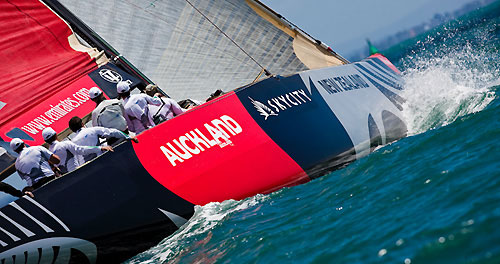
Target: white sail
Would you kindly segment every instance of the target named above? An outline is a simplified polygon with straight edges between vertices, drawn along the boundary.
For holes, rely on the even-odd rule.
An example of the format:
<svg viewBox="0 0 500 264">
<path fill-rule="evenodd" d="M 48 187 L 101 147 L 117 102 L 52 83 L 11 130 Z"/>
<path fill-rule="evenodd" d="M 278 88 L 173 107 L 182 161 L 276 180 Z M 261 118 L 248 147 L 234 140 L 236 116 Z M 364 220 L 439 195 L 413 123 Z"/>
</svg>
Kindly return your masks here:
<svg viewBox="0 0 500 264">
<path fill-rule="evenodd" d="M 228 91 L 252 82 L 264 68 L 273 74 L 285 75 L 313 68 L 307 60 L 314 57 L 309 54 L 311 43 L 307 44 L 307 37 L 288 25 L 283 21 L 271 21 L 278 18 L 273 13 L 257 1 L 233 0 L 120 0 L 98 1 L 61 0 L 60 2 L 95 31 L 171 96 L 176 99 L 192 98 L 202 100 L 217 89 Z M 327 52 L 321 51 L 336 61 L 325 66 L 343 63 Z M 301 61 L 296 54 L 297 50 L 304 54 L 305 62 Z"/>
</svg>

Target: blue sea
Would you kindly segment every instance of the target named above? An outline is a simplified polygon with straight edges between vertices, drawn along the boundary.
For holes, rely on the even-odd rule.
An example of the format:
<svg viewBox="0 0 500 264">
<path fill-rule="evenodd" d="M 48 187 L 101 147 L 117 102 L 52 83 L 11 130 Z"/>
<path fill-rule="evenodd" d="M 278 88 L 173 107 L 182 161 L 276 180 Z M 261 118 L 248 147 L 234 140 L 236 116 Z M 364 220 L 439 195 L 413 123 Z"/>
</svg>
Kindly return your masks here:
<svg viewBox="0 0 500 264">
<path fill-rule="evenodd" d="M 478 10 L 383 52 L 401 71 L 406 84 L 403 95 L 407 100 L 404 112 L 410 131 L 408 137 L 379 148 L 373 153 L 339 170 L 300 186 L 285 188 L 268 195 L 259 195 L 240 201 L 228 201 L 197 207 L 194 217 L 179 230 L 152 248 L 132 258 L 126 263 L 406 263 L 500 263 L 500 26 L 500 0 L 487 7 Z"/>
</svg>

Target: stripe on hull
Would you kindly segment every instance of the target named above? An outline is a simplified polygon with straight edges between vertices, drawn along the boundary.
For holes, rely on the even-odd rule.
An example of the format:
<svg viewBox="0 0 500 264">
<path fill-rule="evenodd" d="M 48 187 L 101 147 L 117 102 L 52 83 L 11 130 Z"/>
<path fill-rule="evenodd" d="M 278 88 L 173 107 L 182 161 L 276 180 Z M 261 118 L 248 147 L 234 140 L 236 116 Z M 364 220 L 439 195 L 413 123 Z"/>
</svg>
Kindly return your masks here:
<svg viewBox="0 0 500 264">
<path fill-rule="evenodd" d="M 36 247 L 40 247 L 43 260 L 41 263 L 51 263 L 56 260 L 60 263 L 65 263 L 82 254 L 71 255 L 71 248 L 79 250 L 90 260 L 98 255 L 98 263 L 112 263 L 125 260 L 157 243 L 178 229 L 183 219 L 189 219 L 194 213 L 194 205 L 182 199 L 166 189 L 151 177 L 139 161 L 130 142 L 126 142 L 116 148 L 114 153 L 109 152 L 99 157 L 90 163 L 42 187 L 34 192 L 35 198 L 26 196 L 0 209 L 0 258 L 12 259 L 12 255 L 17 255 L 16 259 L 23 259 L 25 256 L 22 250 L 31 249 L 36 251 L 28 251 L 30 261 L 39 255 Z M 53 247 L 59 247 L 59 252 L 52 251 Z M 96 251 L 88 250 L 92 244 Z"/>
</svg>

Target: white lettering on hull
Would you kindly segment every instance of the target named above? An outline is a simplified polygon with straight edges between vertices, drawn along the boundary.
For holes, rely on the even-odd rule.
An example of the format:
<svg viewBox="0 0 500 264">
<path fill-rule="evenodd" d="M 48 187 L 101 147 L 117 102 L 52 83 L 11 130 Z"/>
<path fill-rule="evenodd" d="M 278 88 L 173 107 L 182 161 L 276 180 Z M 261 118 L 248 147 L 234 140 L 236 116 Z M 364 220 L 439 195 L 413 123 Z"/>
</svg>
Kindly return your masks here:
<svg viewBox="0 0 500 264">
<path fill-rule="evenodd" d="M 232 141 L 230 140 L 231 136 L 235 136 L 243 132 L 242 126 L 232 118 L 226 115 L 224 115 L 219 118 L 213 120 L 209 123 L 205 123 L 202 130 L 196 128 L 161 146 L 160 149 L 171 164 L 174 167 L 183 162 L 192 158 L 217 145 L 221 148 L 225 147 L 229 145 L 233 145 Z"/>
</svg>

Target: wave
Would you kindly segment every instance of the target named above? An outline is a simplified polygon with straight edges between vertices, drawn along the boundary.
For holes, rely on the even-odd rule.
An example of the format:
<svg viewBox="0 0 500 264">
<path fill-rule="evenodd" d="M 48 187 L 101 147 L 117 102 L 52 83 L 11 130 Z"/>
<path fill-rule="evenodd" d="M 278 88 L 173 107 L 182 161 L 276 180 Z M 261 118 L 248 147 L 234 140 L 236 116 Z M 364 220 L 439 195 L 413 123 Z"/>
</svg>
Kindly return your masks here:
<svg viewBox="0 0 500 264">
<path fill-rule="evenodd" d="M 500 55 L 498 51 L 497 22 L 479 14 L 452 27 L 443 27 L 416 44 L 398 48 L 395 53 L 402 57 L 399 64 L 405 84 L 403 95 L 407 100 L 404 106 L 404 114 L 411 137 L 393 143 L 343 169 L 304 185 L 266 195 L 259 195 L 240 201 L 231 200 L 196 207 L 194 216 L 174 234 L 165 239 L 156 246 L 132 258 L 127 263 L 176 263 L 181 262 L 212 263 L 223 258 L 232 262 L 251 262 L 256 259 L 266 262 L 277 262 L 272 260 L 291 260 L 297 262 L 347 262 L 386 263 L 390 260 L 395 263 L 426 263 L 443 261 L 443 256 L 449 257 L 448 264 L 460 260 L 453 255 L 468 256 L 479 256 L 473 252 L 464 249 L 482 250 L 487 259 L 498 259 L 495 243 L 499 236 L 490 234 L 498 220 L 497 199 L 492 202 L 481 195 L 498 193 L 498 183 L 492 172 L 498 171 L 495 153 L 498 125 L 490 121 L 500 113 L 500 100 L 496 99 L 500 88 Z M 478 211 L 476 203 L 469 202 L 471 198 L 485 200 L 486 213 Z M 307 212 L 302 211 L 289 215 L 299 208 L 310 208 Z M 271 208 L 267 203 L 280 203 L 279 208 Z M 240 234 L 239 242 L 231 239 L 235 233 Z M 308 236 L 303 243 L 290 243 Z M 258 220 L 248 217 L 259 212 Z M 478 246 L 471 247 L 469 241 L 474 240 Z M 490 12 L 495 18 L 499 15 L 495 10 Z M 233 232 L 233 225 L 239 227 L 238 232 Z M 293 198 L 305 196 L 299 202 Z M 335 212 L 325 211 L 325 205 Z M 271 228 L 264 223 L 274 223 Z M 239 229 L 249 230 L 249 235 Z M 444 223 L 445 215 L 450 223 Z M 314 222 L 306 225 L 304 221 Z"/>
<path fill-rule="evenodd" d="M 498 79 L 499 69 L 489 63 L 485 58 L 489 54 L 476 51 L 470 44 L 458 50 L 448 49 L 448 53 L 438 56 L 422 56 L 413 58 L 413 67 L 407 69 L 402 73 L 405 81 L 405 89 L 402 95 L 408 100 L 404 106 L 404 115 L 407 121 L 410 135 L 416 134 L 450 124 L 460 117 L 480 111 L 490 104 L 495 97 L 494 89 L 499 83 Z"/>
<path fill-rule="evenodd" d="M 175 263 L 176 259 L 180 259 L 194 248 L 198 247 L 201 244 L 207 243 L 211 240 L 210 231 L 231 215 L 235 213 L 249 208 L 269 199 L 269 195 L 263 195 L 259 194 L 241 201 L 229 200 L 222 202 L 213 202 L 203 206 L 196 206 L 194 216 L 177 231 L 154 247 L 136 256 L 125 263 L 133 264 L 166 263 Z"/>
</svg>

